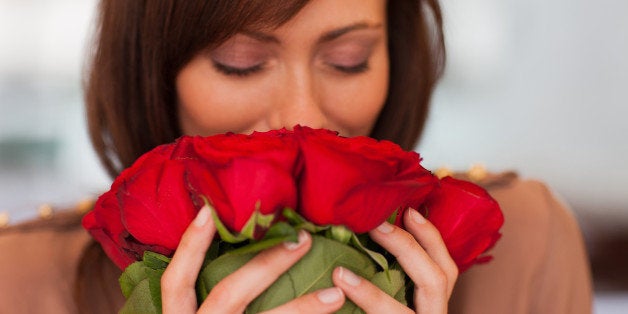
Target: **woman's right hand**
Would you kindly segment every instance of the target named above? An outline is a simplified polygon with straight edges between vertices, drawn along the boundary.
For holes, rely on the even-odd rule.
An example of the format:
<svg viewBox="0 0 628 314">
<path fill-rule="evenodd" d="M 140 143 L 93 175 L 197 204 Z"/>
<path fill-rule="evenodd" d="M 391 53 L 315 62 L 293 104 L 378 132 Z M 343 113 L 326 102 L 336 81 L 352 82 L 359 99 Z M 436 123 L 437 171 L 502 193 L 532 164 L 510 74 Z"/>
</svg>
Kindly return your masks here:
<svg viewBox="0 0 628 314">
<path fill-rule="evenodd" d="M 248 305 L 252 301 L 264 291 L 281 275 L 307 253 L 311 246 L 311 236 L 306 231 L 301 231 L 298 243 L 285 243 L 263 251 L 242 267 L 222 280 L 214 287 L 201 305 L 197 305 L 195 289 L 196 280 L 201 268 L 207 250 L 211 243 L 216 231 L 210 212 L 207 207 L 203 207 L 183 235 L 180 243 L 169 265 L 166 269 L 161 279 L 162 308 L 164 313 L 242 313 Z M 341 308 L 345 300 L 344 293 L 337 287 L 331 287 L 299 297 L 266 313 L 331 313 Z"/>
</svg>

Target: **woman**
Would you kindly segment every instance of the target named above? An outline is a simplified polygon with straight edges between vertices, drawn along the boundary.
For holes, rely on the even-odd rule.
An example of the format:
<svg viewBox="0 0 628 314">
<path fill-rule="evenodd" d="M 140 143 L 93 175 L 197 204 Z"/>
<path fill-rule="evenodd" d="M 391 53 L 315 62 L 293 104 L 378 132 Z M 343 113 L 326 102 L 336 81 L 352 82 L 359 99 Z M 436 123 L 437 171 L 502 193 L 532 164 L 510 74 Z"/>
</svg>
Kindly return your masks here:
<svg viewBox="0 0 628 314">
<path fill-rule="evenodd" d="M 158 1 L 148 2 L 113 0 L 101 2 L 100 29 L 93 62 L 85 90 L 91 139 L 109 173 L 114 176 L 149 149 L 185 134 L 207 135 L 229 131 L 247 133 L 302 124 L 336 130 L 346 136 L 365 135 L 394 141 L 406 149 L 413 149 L 424 125 L 431 92 L 442 71 L 444 56 L 440 9 L 436 1 L 333 0 L 297 1 Z M 573 220 L 542 185 L 499 176 L 482 181 L 494 185 L 493 194 L 503 205 L 507 221 L 503 239 L 494 252 L 496 261 L 462 276 L 451 303 L 456 310 L 467 312 L 587 312 L 590 300 L 590 285 L 579 231 Z M 240 270 L 222 281 L 203 304 L 197 305 L 192 285 L 215 229 L 207 211 L 202 210 L 188 229 L 162 280 L 163 312 L 239 312 L 275 279 L 307 252 L 311 240 L 305 234 L 297 245 L 278 246 L 264 252 Z M 412 300 L 419 313 L 446 313 L 458 273 L 436 229 L 429 223 L 408 211 L 408 233 L 386 223 L 370 233 L 372 238 L 395 255 L 416 286 Z M 78 268 L 76 298 L 79 309 L 115 311 L 122 301 L 115 285 L 118 272 L 81 230 L 73 233 L 74 248 L 61 256 Z M 407 308 L 345 269 L 336 269 L 333 279 L 336 287 L 300 297 L 274 311 L 326 313 L 337 310 L 347 298 L 371 313 L 412 312 Z M 18 243 L 25 237 L 16 231 L 0 241 Z M 70 311 L 78 309 L 59 300 L 53 301 Z M 24 255 L 6 260 L 13 261 L 29 258 Z M 544 252 L 529 251 L 542 247 Z"/>
</svg>

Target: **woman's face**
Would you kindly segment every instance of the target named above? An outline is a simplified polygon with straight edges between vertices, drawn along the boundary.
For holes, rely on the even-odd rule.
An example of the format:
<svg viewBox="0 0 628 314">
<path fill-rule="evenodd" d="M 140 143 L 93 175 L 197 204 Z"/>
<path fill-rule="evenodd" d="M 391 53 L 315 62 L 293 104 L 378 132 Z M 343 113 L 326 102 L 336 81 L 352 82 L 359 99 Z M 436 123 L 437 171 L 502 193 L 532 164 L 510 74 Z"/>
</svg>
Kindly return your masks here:
<svg viewBox="0 0 628 314">
<path fill-rule="evenodd" d="M 227 132 L 247 133 L 294 126 L 298 124 L 335 130 L 345 136 L 368 135 L 385 101 L 388 88 L 389 63 L 387 47 L 386 12 L 384 0 L 315 0 L 308 4 L 290 20 L 279 28 L 268 30 L 254 30 L 233 36 L 216 49 L 198 54 L 181 71 L 176 78 L 179 118 L 183 133 L 190 135 L 208 135 Z"/>
</svg>

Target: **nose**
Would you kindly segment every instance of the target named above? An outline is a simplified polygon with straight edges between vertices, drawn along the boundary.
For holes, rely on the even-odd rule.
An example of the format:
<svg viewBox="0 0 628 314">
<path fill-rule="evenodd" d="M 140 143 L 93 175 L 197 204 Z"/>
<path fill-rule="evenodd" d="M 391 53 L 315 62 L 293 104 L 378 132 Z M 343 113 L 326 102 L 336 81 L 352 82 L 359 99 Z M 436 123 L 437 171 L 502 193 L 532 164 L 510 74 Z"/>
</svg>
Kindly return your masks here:
<svg viewBox="0 0 628 314">
<path fill-rule="evenodd" d="M 283 84 L 279 87 L 281 91 L 274 101 L 276 102 L 273 108 L 274 112 L 271 116 L 269 123 L 272 129 L 278 129 L 284 127 L 289 129 L 298 124 L 315 128 L 322 128 L 327 126 L 327 117 L 323 105 L 323 93 L 322 89 L 308 69 L 304 67 L 294 69 L 284 76 Z"/>
</svg>

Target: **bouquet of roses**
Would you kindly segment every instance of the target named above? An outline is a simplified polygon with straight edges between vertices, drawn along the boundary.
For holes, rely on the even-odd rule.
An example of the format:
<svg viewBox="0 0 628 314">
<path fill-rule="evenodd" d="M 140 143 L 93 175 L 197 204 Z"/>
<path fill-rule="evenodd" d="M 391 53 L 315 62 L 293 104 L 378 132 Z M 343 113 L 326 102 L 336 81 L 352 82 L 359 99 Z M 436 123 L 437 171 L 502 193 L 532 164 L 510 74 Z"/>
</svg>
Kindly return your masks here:
<svg viewBox="0 0 628 314">
<path fill-rule="evenodd" d="M 363 137 L 345 138 L 332 131 L 296 126 L 292 132 L 284 129 L 245 135 L 229 133 L 207 137 L 182 137 L 173 143 L 159 146 L 142 156 L 113 182 L 111 189 L 99 198 L 93 210 L 84 217 L 83 225 L 102 246 L 105 252 L 124 272 L 120 279 L 121 289 L 127 300 L 122 312 L 140 308 L 149 312 L 161 312 L 160 279 L 184 232 L 202 206 L 210 206 L 219 236 L 209 249 L 197 281 L 197 297 L 200 304 L 218 282 L 251 259 L 259 251 L 285 241 L 296 241 L 300 229 L 312 233 L 312 249 L 247 308 L 247 312 L 258 312 L 273 308 L 297 297 L 319 289 L 333 286 L 331 274 L 336 265 L 346 267 L 370 281 L 401 302 L 405 302 L 405 275 L 392 256 L 371 241 L 366 233 L 387 220 L 402 227 L 400 218 L 407 208 L 416 208 L 428 218 L 440 232 L 449 251 L 461 272 L 476 263 L 486 261 L 491 257 L 482 256 L 498 239 L 503 217 L 498 205 L 483 189 L 471 183 L 447 177 L 441 180 L 420 165 L 421 158 L 417 153 L 404 151 L 394 143 Z M 340 312 L 353 312 L 357 307 L 348 300 Z"/>
</svg>

